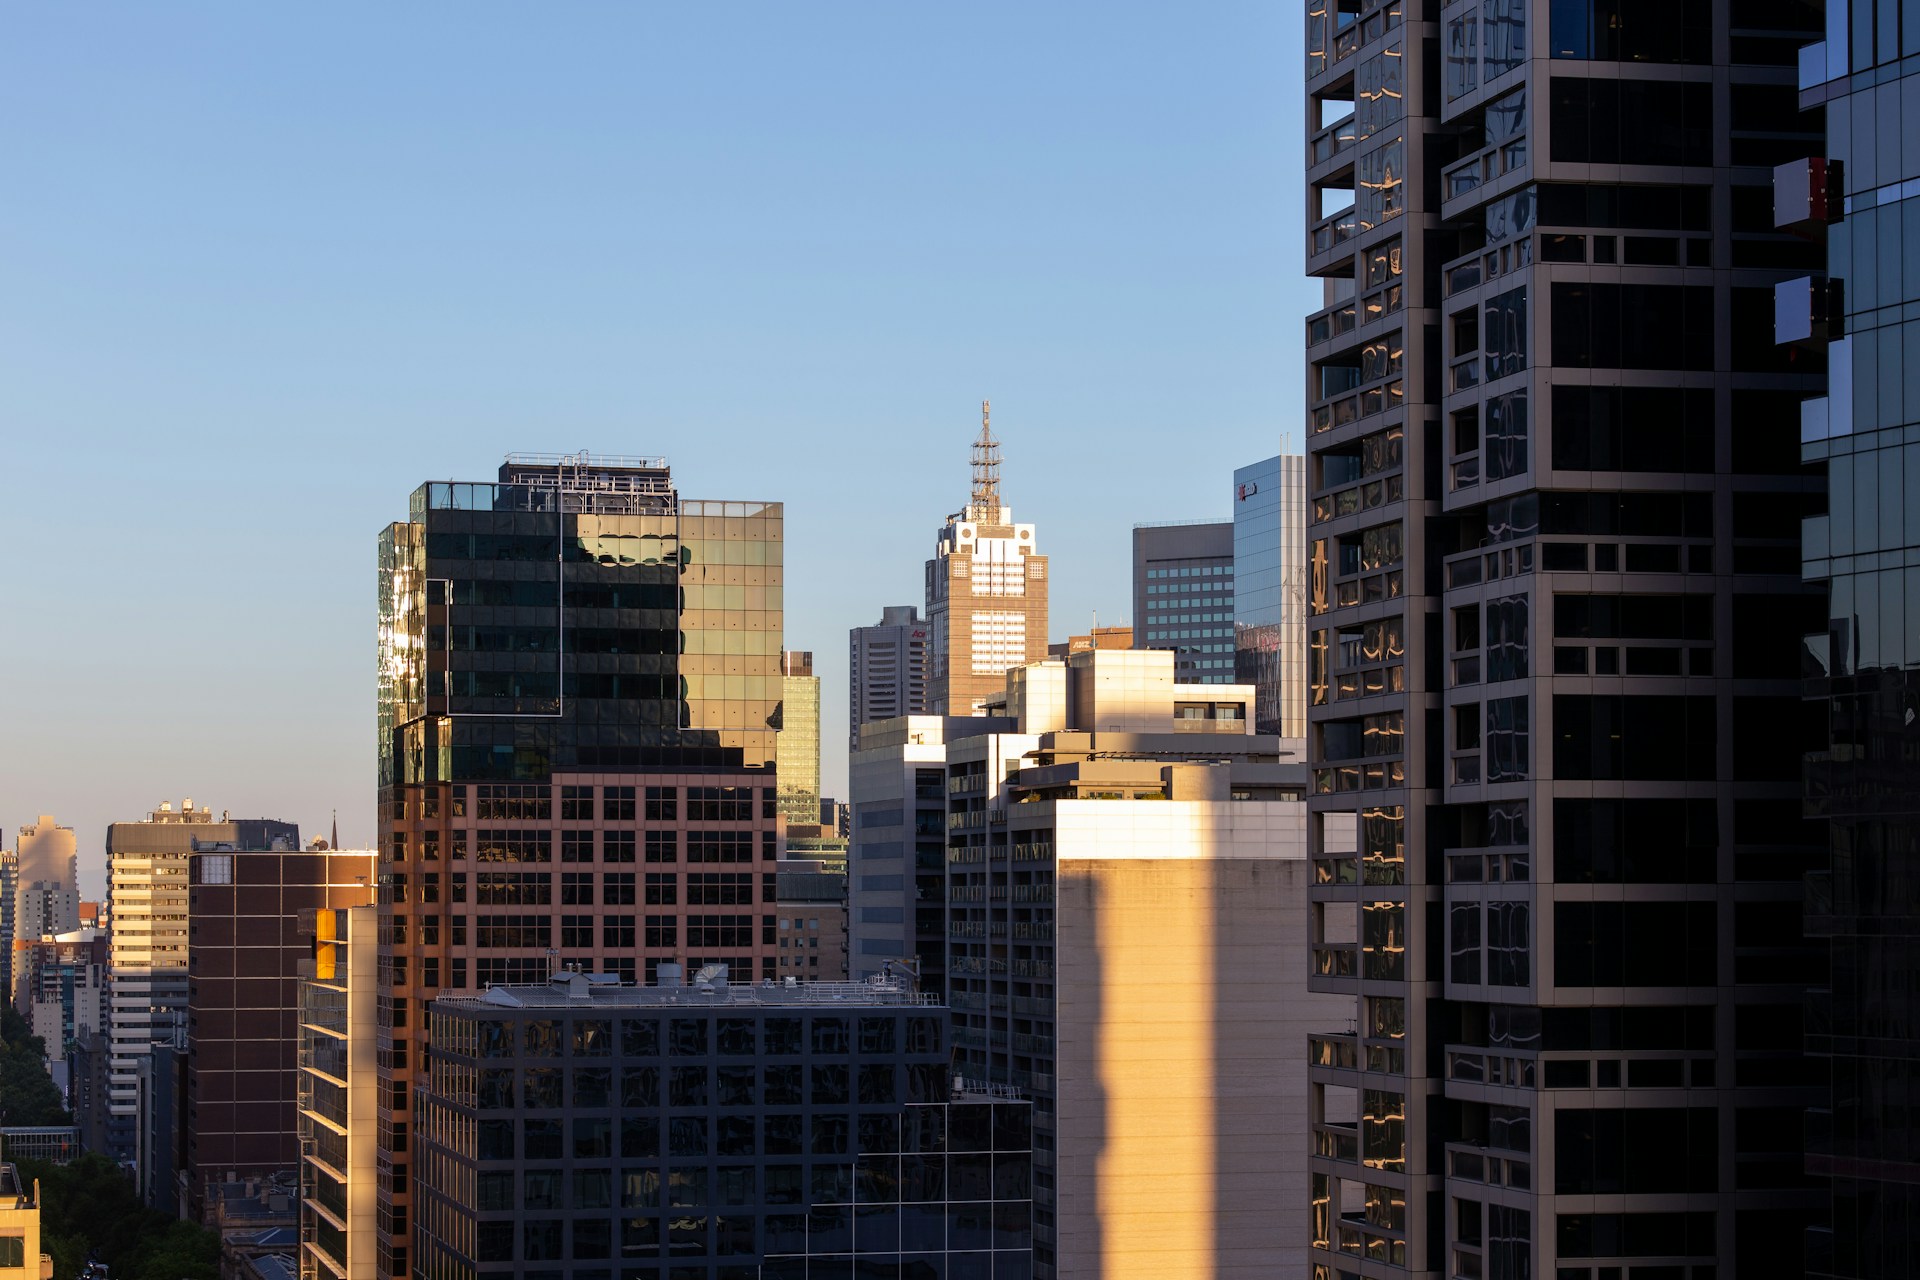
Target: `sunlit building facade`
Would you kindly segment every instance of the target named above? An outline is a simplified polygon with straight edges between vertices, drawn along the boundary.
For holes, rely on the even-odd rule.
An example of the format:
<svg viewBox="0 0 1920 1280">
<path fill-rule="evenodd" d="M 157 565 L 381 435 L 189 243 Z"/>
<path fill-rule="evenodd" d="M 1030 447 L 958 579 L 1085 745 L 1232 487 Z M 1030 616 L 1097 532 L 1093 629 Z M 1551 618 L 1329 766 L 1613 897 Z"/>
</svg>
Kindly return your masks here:
<svg viewBox="0 0 1920 1280">
<path fill-rule="evenodd" d="M 1303 990 L 1307 953 L 1306 766 L 1280 739 L 1249 732 L 1253 691 L 1243 686 L 1176 683 L 1172 652 L 1088 651 L 1011 671 L 1005 705 L 1013 729 L 950 741 L 942 764 L 947 801 L 947 989 L 955 1020 L 956 1072 L 1029 1091 L 1035 1106 L 1035 1275 L 1043 1280 L 1175 1275 L 1203 1280 L 1307 1276 L 1305 1196 L 1307 1192 L 1306 1066 L 1297 1052 L 1338 1003 Z"/>
<path fill-rule="evenodd" d="M 938 535 L 935 557 L 926 562 L 926 611 L 929 633 L 927 711 L 935 715 L 977 715 L 984 700 L 1004 689 L 1007 669 L 1044 658 L 1048 642 L 1048 557 L 1038 554 L 1034 525 L 1013 523 L 1012 508 L 1001 503 L 999 444 L 985 421 L 973 449 L 971 497 L 967 505 L 949 518 Z"/>
<path fill-rule="evenodd" d="M 1799 580 L 1799 522 L 1817 488 L 1800 472 L 1798 401 L 1821 387 L 1824 353 L 1775 346 L 1773 285 L 1818 263 L 1818 247 L 1772 226 L 1772 168 L 1819 147 L 1819 123 L 1795 112 L 1796 49 L 1819 29 L 1814 5 L 1703 0 L 1645 7 L 1606 0 L 1490 0 L 1417 9 L 1396 0 L 1306 3 L 1308 270 L 1325 282 L 1324 306 L 1306 318 L 1313 989 L 1345 997 L 1346 1011 L 1312 1042 L 1313 1253 L 1316 1280 L 1343 1275 L 1598 1277 L 1801 1274 L 1801 1236 L 1822 1197 L 1802 1171 L 1803 1109 L 1820 1094 L 1821 1068 L 1800 1052 L 1805 993 L 1823 967 L 1799 930 L 1804 876 L 1823 855 L 1799 805 L 1799 759 L 1818 723 L 1801 702 L 1799 644 L 1821 613 Z M 1324 824 L 1336 817 L 1359 830 L 1357 856 L 1333 851 Z"/>
<path fill-rule="evenodd" d="M 820 678 L 813 674 L 812 653 L 805 651 L 786 651 L 782 658 L 782 701 L 777 749 L 778 808 L 789 827 L 818 828 L 820 821 L 821 781 Z"/>
<path fill-rule="evenodd" d="M 377 1275 L 376 1212 L 376 1160 L 378 909 L 370 905 L 304 911 L 299 924 L 311 932 L 311 957 L 303 967 L 298 990 L 298 1120 L 300 1197 L 300 1280 L 372 1280 Z"/>
<path fill-rule="evenodd" d="M 216 820 L 209 807 L 194 808 L 190 798 L 177 810 L 165 801 L 143 821 L 109 824 L 106 842 L 108 891 L 111 907 L 107 1090 L 107 1153 L 119 1160 L 133 1162 L 143 1185 L 171 1188 L 172 1168 L 144 1168 L 142 1155 L 151 1147 L 152 1111 L 166 1100 L 153 1098 L 141 1065 L 162 1045 L 167 1052 L 185 1047 L 188 988 L 189 898 L 188 861 L 197 841 L 250 849 L 297 848 L 298 825 L 266 819 Z"/>
<path fill-rule="evenodd" d="M 412 494 L 408 519 L 383 531 L 379 545 L 380 959 L 379 1274 L 408 1274 L 413 1118 L 410 1087 L 425 1069 L 425 1000 L 499 983 L 544 981 L 556 967 L 649 982 L 661 963 L 726 963 L 737 978 L 776 976 L 775 879 L 778 833 L 775 769 L 782 693 L 783 515 L 779 503 L 682 499 L 662 459 L 512 454 L 491 483 L 425 483 Z"/>
</svg>

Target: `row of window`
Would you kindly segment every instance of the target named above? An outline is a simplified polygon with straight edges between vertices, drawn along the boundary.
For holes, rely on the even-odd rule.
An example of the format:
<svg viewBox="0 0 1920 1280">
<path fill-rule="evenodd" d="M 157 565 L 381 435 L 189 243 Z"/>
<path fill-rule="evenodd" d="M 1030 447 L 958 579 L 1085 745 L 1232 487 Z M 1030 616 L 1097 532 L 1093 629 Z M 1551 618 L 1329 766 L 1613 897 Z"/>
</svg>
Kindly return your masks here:
<svg viewBox="0 0 1920 1280">
<path fill-rule="evenodd" d="M 696 821 L 747 821 L 753 818 L 753 803 L 757 796 L 765 816 L 773 816 L 767 808 L 776 798 L 772 787 L 730 786 L 656 786 L 614 785 L 602 786 L 563 784 L 559 787 L 562 819 L 593 820 L 596 796 L 599 801 L 599 818 L 627 822 L 643 811 L 647 821 L 676 821 L 683 789 L 688 819 Z M 474 787 L 472 816 L 482 820 L 551 820 L 554 787 L 544 784 L 481 784 Z M 431 787 L 420 796 L 418 817 L 432 819 L 440 817 L 440 793 Z M 450 790 L 449 807 L 453 817 L 468 816 L 468 786 L 455 784 Z M 400 793 L 389 801 L 389 816 L 398 822 L 408 818 L 406 796 Z"/>
</svg>

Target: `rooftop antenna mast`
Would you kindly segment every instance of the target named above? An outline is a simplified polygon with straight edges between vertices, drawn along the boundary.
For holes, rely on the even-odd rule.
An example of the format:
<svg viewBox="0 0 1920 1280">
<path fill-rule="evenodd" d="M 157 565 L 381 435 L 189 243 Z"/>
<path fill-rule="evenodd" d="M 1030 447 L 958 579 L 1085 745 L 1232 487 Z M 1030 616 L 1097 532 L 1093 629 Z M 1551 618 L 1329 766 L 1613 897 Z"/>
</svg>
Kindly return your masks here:
<svg viewBox="0 0 1920 1280">
<path fill-rule="evenodd" d="M 969 514 L 974 522 L 997 523 L 1000 518 L 999 470 L 1000 465 L 999 442 L 992 436 L 990 424 L 990 401 L 983 401 L 981 432 L 972 449 L 972 484 Z"/>
</svg>

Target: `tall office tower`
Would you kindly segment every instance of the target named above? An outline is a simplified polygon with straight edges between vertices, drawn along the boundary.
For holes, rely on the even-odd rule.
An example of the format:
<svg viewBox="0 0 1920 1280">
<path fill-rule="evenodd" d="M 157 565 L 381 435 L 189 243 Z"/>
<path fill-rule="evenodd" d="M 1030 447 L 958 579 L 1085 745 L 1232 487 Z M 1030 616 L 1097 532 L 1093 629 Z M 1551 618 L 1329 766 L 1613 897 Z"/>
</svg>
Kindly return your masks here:
<svg viewBox="0 0 1920 1280">
<path fill-rule="evenodd" d="M 1136 524 L 1133 531 L 1134 648 L 1169 650 L 1176 654 L 1175 679 L 1182 683 L 1231 684 L 1235 679 L 1234 612 L 1235 552 L 1234 524 L 1230 521 L 1189 521 Z"/>
<path fill-rule="evenodd" d="M 1800 940 L 1801 875 L 1815 855 L 1797 809 L 1804 732 L 1796 649 L 1807 611 L 1798 573 L 1797 399 L 1818 389 L 1818 355 L 1775 349 L 1771 289 L 1805 253 L 1767 217 L 1771 167 L 1819 145 L 1795 111 L 1793 63 L 1808 5 L 1689 0 L 1656 8 L 1601 0 L 1503 0 L 1429 7 L 1309 0 L 1307 34 L 1308 270 L 1326 282 L 1326 307 L 1307 318 L 1310 734 L 1315 990 L 1344 996 L 1348 1011 L 1313 1048 L 1313 1261 L 1319 1275 L 1525 1275 L 1581 1280 L 1624 1274 L 1799 1274 L 1800 1232 L 1820 1197 L 1805 1181 L 1798 1111 L 1816 1092 L 1796 1034 L 1818 960 Z M 1359 819 L 1359 857 L 1334 855 L 1323 823 Z"/>
<path fill-rule="evenodd" d="M 10 953 L 16 941 L 37 941 L 40 937 L 69 932 L 79 928 L 77 876 L 77 840 L 72 828 L 59 825 L 52 815 L 41 814 L 35 823 L 18 828 L 15 856 L 9 868 L 0 871 L 0 892 L 6 896 L 0 911 L 0 949 Z M 11 998 L 20 986 L 19 975 L 9 967 L 5 975 L 7 992 Z M 10 963 L 11 955 L 0 956 L 0 965 Z M 26 1005 L 15 1003 L 23 1014 L 28 1012 Z"/>
<path fill-rule="evenodd" d="M 428 1007 L 434 1026 L 420 1132 L 420 1275 L 498 1280 L 619 1273 L 629 1280 L 805 1280 L 810 1277 L 1006 1278 L 1031 1274 L 1031 1104 L 1004 1091 L 957 1088 L 948 1073 L 947 1010 L 905 982 L 727 986 L 724 976 L 646 988 L 608 986 L 561 974 L 550 984 L 496 987 L 483 997 L 441 997 Z"/>
<path fill-rule="evenodd" d="M 1913 773 L 1920 719 L 1920 450 L 1912 424 L 1920 420 L 1920 326 L 1905 319 L 1920 300 L 1920 204 L 1910 198 L 1920 177 L 1920 82 L 1910 79 L 1920 47 L 1920 9 L 1886 0 L 1828 0 L 1824 41 L 1801 50 L 1801 105 L 1826 127 L 1825 145 L 1775 172 L 1776 222 L 1824 243 L 1831 281 L 1815 275 L 1778 286 L 1776 315 L 1781 337 L 1827 353 L 1827 393 L 1801 405 L 1802 457 L 1828 484 L 1828 508 L 1805 521 L 1805 573 L 1827 593 L 1827 605 L 1806 644 L 1808 690 L 1829 729 L 1808 760 L 1808 811 L 1822 821 L 1831 867 L 1809 878 L 1808 929 L 1831 951 L 1830 982 L 1808 1000 L 1807 1049 L 1831 1065 L 1831 1090 L 1809 1119 L 1808 1172 L 1828 1180 L 1830 1203 L 1825 1219 L 1809 1236 L 1807 1275 L 1854 1278 L 1920 1274 L 1920 1141 L 1911 1104 L 1920 1016 L 1911 976 L 1920 947 L 1920 792 Z"/>
<path fill-rule="evenodd" d="M 151 1109 L 156 1101 L 143 1085 L 141 1067 L 157 1045 L 184 1047 L 188 978 L 188 859 L 196 841 L 225 842 L 248 848 L 298 847 L 298 826 L 271 820 L 215 820 L 208 806 L 195 809 L 188 798 L 178 811 L 165 801 L 143 821 L 110 823 L 105 841 L 111 911 L 107 1086 L 105 1101 L 107 1153 L 117 1160 L 134 1162 L 139 1182 L 150 1184 L 142 1159 L 152 1130 Z"/>
<path fill-rule="evenodd" d="M 381 956 L 380 1275 L 407 1276 L 413 1084 L 425 1070 L 425 1001 L 441 991 L 479 991 L 492 982 L 544 981 L 556 966 L 650 979 L 659 962 L 727 962 L 736 975 L 775 976 L 776 740 L 781 689 L 783 512 L 778 503 L 681 499 L 664 460 L 510 455 L 494 483 L 427 483 L 412 494 L 409 517 L 380 536 L 379 728 Z"/>
<path fill-rule="evenodd" d="M 1011 508 L 1001 504 L 999 442 L 991 435 L 988 406 L 983 404 L 983 425 L 972 451 L 972 488 L 968 505 L 948 519 L 938 536 L 935 557 L 926 563 L 926 607 L 929 635 L 927 712 L 937 715 L 974 715 L 983 699 L 1003 690 L 1007 669 L 1044 658 L 1047 644 L 1047 557 L 1038 554 L 1034 525 L 1013 523 Z"/>
<path fill-rule="evenodd" d="M 1255 687 L 1255 732 L 1302 740 L 1306 735 L 1306 457 L 1283 453 L 1234 471 L 1233 582 L 1234 669 L 1236 682 Z"/>
<path fill-rule="evenodd" d="M 926 991 L 944 992 L 947 974 L 946 865 L 946 753 L 952 744 L 977 734 L 1012 731 L 1015 722 L 998 716 L 944 717 L 914 715 L 864 725 L 858 750 L 851 756 L 849 776 L 853 822 L 849 851 L 848 904 L 848 972 L 858 981 L 888 972 L 888 961 L 912 961 Z"/>
<path fill-rule="evenodd" d="M 368 905 L 303 913 L 303 928 L 311 915 L 312 956 L 303 967 L 298 996 L 299 1051 L 300 1247 L 300 1280 L 373 1280 L 377 1273 L 376 1184 L 377 907 Z"/>
<path fill-rule="evenodd" d="M 925 714 L 927 707 L 927 667 L 930 632 L 929 624 L 920 618 L 916 606 L 884 606 L 880 623 L 850 629 L 849 702 L 849 751 L 858 750 L 861 725 L 900 716 Z"/>
<path fill-rule="evenodd" d="M 779 811 L 791 829 L 795 827 L 819 828 L 821 787 L 820 680 L 813 672 L 811 651 L 785 651 L 782 656 L 782 708 L 776 749 Z"/>
<path fill-rule="evenodd" d="M 375 852 L 321 849 L 245 849 L 233 843 L 199 840 L 188 859 L 188 967 L 184 1142 L 178 1153 L 182 1200 L 193 1220 L 201 1219 L 209 1184 L 293 1173 L 297 1168 L 298 1030 L 296 1019 L 301 965 L 311 959 L 315 940 L 307 927 L 315 912 L 373 903 Z"/>
<path fill-rule="evenodd" d="M 1307 1276 L 1307 1070 L 1298 1050 L 1340 1008 L 1335 998 L 1307 994 L 1306 765 L 1277 738 L 1250 733 L 1251 688 L 1175 683 L 1174 655 L 1163 651 L 1091 651 L 1010 671 L 1006 707 L 1016 727 L 950 743 L 946 751 L 948 999 L 955 1012 L 956 1072 L 1029 1090 L 1036 1106 L 1035 1277 L 1179 1276 L 1205 1280 Z"/>
</svg>

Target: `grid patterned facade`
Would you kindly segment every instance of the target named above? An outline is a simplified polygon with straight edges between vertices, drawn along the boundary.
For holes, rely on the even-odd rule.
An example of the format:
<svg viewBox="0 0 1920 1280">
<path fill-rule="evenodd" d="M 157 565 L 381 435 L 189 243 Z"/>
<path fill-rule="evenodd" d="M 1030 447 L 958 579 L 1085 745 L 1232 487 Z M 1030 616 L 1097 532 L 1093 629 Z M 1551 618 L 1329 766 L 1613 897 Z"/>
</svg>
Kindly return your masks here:
<svg viewBox="0 0 1920 1280">
<path fill-rule="evenodd" d="M 684 988 L 586 992 L 573 997 L 548 990 L 504 989 L 489 999 L 442 999 L 433 1004 L 432 1066 L 423 1133 L 422 1274 L 433 1280 L 564 1275 L 581 1280 L 751 1280 L 882 1274 L 910 1280 L 1026 1280 L 1030 1275 L 1030 1104 L 949 1092 L 945 1010 L 927 999 L 870 985 L 704 991 Z"/>
<path fill-rule="evenodd" d="M 783 657 L 782 698 L 777 744 L 778 807 L 789 828 L 819 826 L 821 793 L 820 678 L 813 674 L 811 652 L 789 651 Z"/>
<path fill-rule="evenodd" d="M 1314 1277 L 1688 1275 L 1798 1274 L 1801 1232 L 1819 1198 L 1802 1171 L 1800 1110 L 1819 1094 L 1820 1070 L 1799 1053 L 1803 996 L 1821 964 L 1800 939 L 1801 877 L 1821 856 L 1799 809 L 1797 758 L 1812 735 L 1799 698 L 1799 639 L 1811 610 L 1798 576 L 1797 524 L 1813 487 L 1799 473 L 1797 400 L 1819 388 L 1822 353 L 1775 347 L 1771 291 L 1819 252 L 1771 225 L 1771 168 L 1817 147 L 1819 122 L 1795 115 L 1793 61 L 1814 17 L 1808 5 L 1699 0 L 1651 7 L 1606 0 L 1458 0 L 1448 3 L 1307 0 L 1308 270 L 1326 282 L 1326 307 L 1307 318 L 1310 760 L 1314 768 L 1314 990 L 1346 995 L 1351 1013 L 1312 1043 Z M 1358 856 L 1333 854 L 1323 823 L 1336 815 L 1359 830 Z"/>
<path fill-rule="evenodd" d="M 1231 521 L 1136 524 L 1133 533 L 1134 648 L 1172 650 L 1175 654 L 1175 680 L 1182 683 L 1235 684 L 1235 532 Z"/>
<path fill-rule="evenodd" d="M 1920 506 L 1920 322 L 1920 94 L 1920 6 L 1889 0 L 1827 0 L 1825 39 L 1801 51 L 1801 103 L 1827 130 L 1816 163 L 1784 167 L 1776 181 L 1775 217 L 1825 242 L 1832 283 L 1810 278 L 1780 289 L 1777 319 L 1828 355 L 1827 393 L 1802 406 L 1802 452 L 1809 469 L 1828 479 L 1828 509 L 1805 521 L 1805 573 L 1826 591 L 1825 621 L 1805 641 L 1809 689 L 1828 729 L 1808 760 L 1809 810 L 1825 822 L 1831 868 L 1809 878 L 1808 927 L 1831 951 L 1831 981 L 1808 999 L 1807 1047 L 1831 1066 L 1831 1091 L 1809 1120 L 1808 1172 L 1830 1181 L 1829 1212 L 1809 1236 L 1808 1275 L 1849 1279 L 1920 1274 L 1920 1129 L 1911 1103 L 1920 1087 L 1920 1012 L 1910 981 L 1920 940 L 1920 906 L 1911 886 L 1920 870 L 1920 789 L 1913 784 L 1920 747 Z M 1816 291 L 1827 299 L 1822 325 L 1808 311 Z"/>
<path fill-rule="evenodd" d="M 414 1085 L 425 1067 L 425 1000 L 497 983 L 543 981 L 557 965 L 650 981 L 659 964 L 725 962 L 736 975 L 776 976 L 776 741 L 782 692 L 783 516 L 780 504 L 682 500 L 660 460 L 510 455 L 495 484 L 426 483 L 412 494 L 409 517 L 380 536 L 380 1113 L 378 1122 L 380 1275 L 408 1275 Z"/>
</svg>

